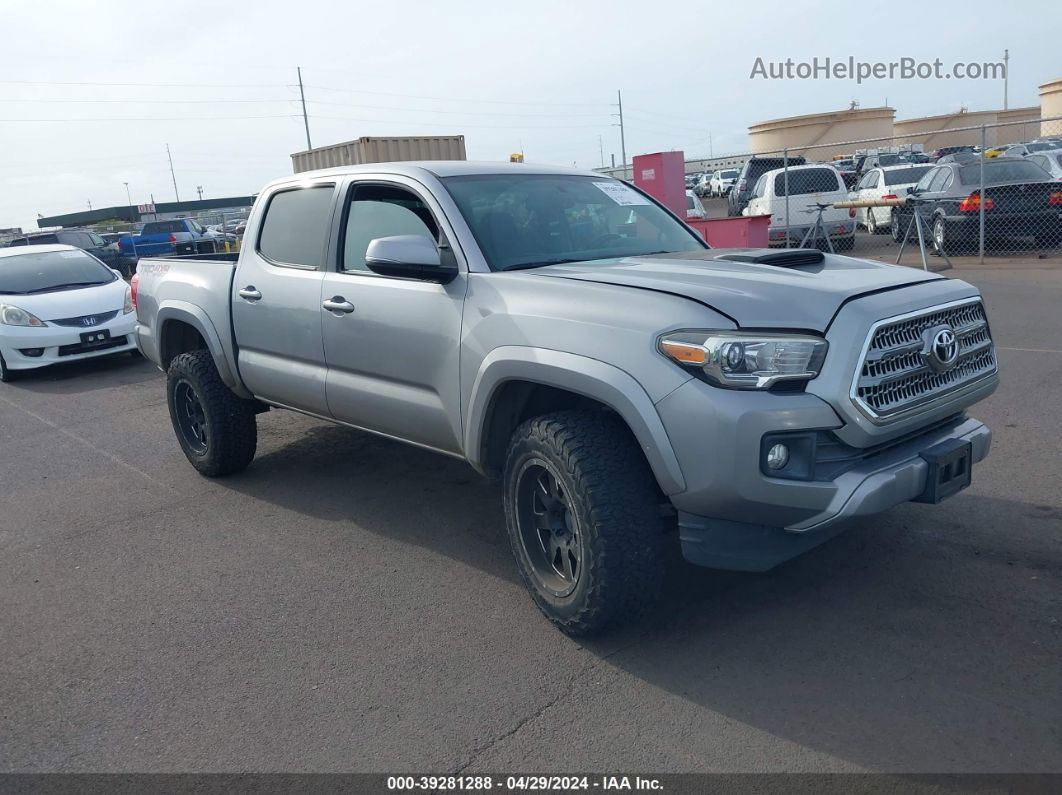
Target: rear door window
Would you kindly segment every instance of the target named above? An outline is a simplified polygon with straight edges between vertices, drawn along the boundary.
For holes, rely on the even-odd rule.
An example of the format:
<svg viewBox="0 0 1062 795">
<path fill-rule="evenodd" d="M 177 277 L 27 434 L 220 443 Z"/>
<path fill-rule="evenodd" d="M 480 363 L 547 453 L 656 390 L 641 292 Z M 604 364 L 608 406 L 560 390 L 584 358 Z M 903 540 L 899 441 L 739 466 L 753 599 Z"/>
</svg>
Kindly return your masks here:
<svg viewBox="0 0 1062 795">
<path fill-rule="evenodd" d="M 334 184 L 327 184 L 280 191 L 271 196 L 261 228 L 258 244 L 258 253 L 276 264 L 318 269 L 322 266 L 330 223 Z"/>
</svg>

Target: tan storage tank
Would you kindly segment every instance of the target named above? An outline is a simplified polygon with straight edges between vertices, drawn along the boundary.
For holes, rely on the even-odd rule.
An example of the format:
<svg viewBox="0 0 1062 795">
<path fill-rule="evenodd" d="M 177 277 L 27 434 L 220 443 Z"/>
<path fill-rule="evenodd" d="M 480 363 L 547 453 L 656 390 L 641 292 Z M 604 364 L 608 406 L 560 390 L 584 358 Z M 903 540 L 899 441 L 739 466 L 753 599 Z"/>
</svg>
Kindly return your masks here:
<svg viewBox="0 0 1062 795">
<path fill-rule="evenodd" d="M 809 146 L 867 139 L 879 139 L 878 147 L 891 144 L 895 111 L 892 107 L 846 109 L 834 112 L 812 114 L 765 121 L 748 127 L 751 150 L 754 154 L 776 153 L 788 148 L 789 154 L 806 156 L 809 160 L 829 160 L 832 156 L 850 153 L 854 146 L 842 144 L 836 147 L 822 146 L 812 149 L 805 149 Z"/>
<path fill-rule="evenodd" d="M 1039 88 L 1041 116 L 1045 119 L 1062 118 L 1062 78 L 1043 83 Z M 1062 121 L 1044 121 L 1041 125 L 1040 134 L 1044 136 L 1062 134 Z"/>
<path fill-rule="evenodd" d="M 356 140 L 313 149 L 291 154 L 294 173 L 340 166 L 384 162 L 445 160 L 466 160 L 464 135 L 448 136 L 362 137 Z"/>
</svg>

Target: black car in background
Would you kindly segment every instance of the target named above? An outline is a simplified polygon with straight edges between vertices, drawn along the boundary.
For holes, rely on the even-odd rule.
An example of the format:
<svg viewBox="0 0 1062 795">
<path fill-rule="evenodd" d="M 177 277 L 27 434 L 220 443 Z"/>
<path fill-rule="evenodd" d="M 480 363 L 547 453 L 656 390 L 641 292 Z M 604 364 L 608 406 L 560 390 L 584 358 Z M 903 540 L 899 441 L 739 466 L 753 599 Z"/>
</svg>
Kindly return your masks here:
<svg viewBox="0 0 1062 795">
<path fill-rule="evenodd" d="M 1039 247 L 1057 246 L 1062 240 L 1062 184 L 1040 167 L 1024 159 L 1003 157 L 970 159 L 960 156 L 959 160 L 936 165 L 910 190 L 908 204 L 892 210 L 891 228 L 894 239 L 900 240 L 908 228 L 915 208 L 930 226 L 932 247 L 937 253 L 960 254 L 976 248 L 979 242 L 981 206 L 983 201 L 986 246 L 1009 239 L 1034 238 Z M 982 164 L 984 173 L 984 197 L 980 189 Z"/>
<path fill-rule="evenodd" d="M 15 246 L 61 244 L 70 245 L 84 250 L 91 254 L 108 266 L 119 271 L 128 276 L 126 264 L 122 262 L 118 251 L 112 246 L 98 233 L 87 230 L 67 230 L 43 232 L 20 236 L 11 240 L 8 246 Z"/>
<path fill-rule="evenodd" d="M 804 157 L 799 156 L 777 157 L 766 157 L 754 156 L 744 163 L 734 185 L 727 196 L 728 206 L 728 217 L 740 216 L 743 210 L 750 200 L 753 190 L 760 176 L 770 170 L 792 166 L 804 165 L 806 161 Z"/>
</svg>

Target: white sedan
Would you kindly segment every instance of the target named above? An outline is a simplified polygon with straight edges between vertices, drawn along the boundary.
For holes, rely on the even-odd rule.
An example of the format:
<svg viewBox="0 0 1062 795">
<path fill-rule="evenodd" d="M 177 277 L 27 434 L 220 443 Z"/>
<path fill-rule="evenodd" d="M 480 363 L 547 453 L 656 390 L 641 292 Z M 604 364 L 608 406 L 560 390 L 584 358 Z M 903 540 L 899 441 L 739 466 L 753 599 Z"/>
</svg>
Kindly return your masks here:
<svg viewBox="0 0 1062 795">
<path fill-rule="evenodd" d="M 135 350 L 135 316 L 130 288 L 119 274 L 85 251 L 68 245 L 38 245 L 0 249 L 0 381 L 9 381 L 14 371 L 37 368 L 53 364 Z"/>
<path fill-rule="evenodd" d="M 872 200 L 906 198 L 907 189 L 916 185 L 923 175 L 932 168 L 932 164 L 904 164 L 876 167 L 866 172 L 849 194 L 849 199 Z M 888 231 L 892 222 L 892 208 L 888 206 L 861 208 L 857 210 L 858 225 L 866 227 L 871 234 L 879 234 Z"/>
</svg>

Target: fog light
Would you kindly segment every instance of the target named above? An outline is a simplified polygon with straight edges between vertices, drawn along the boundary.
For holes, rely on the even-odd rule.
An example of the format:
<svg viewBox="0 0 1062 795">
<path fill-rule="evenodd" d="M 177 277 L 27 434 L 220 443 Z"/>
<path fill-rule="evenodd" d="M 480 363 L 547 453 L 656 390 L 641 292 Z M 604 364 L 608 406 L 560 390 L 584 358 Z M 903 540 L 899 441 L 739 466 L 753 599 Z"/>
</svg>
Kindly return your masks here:
<svg viewBox="0 0 1062 795">
<path fill-rule="evenodd" d="M 25 356 L 30 357 L 41 357 L 44 351 L 44 348 L 29 348 L 25 349 L 20 349 L 20 353 Z"/>
<path fill-rule="evenodd" d="M 769 450 L 767 454 L 766 461 L 768 469 L 777 470 L 784 468 L 789 460 L 789 448 L 783 444 L 775 444 Z"/>
</svg>

